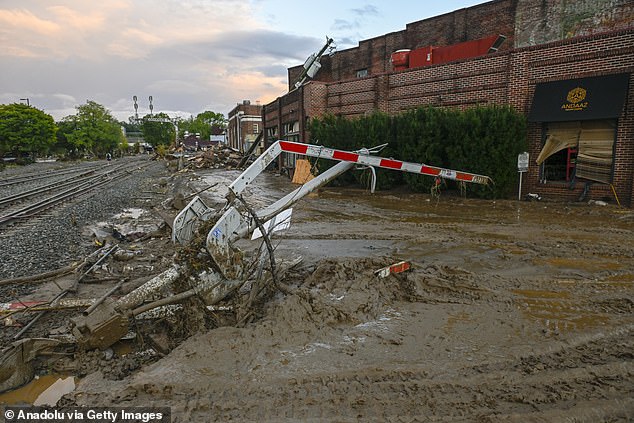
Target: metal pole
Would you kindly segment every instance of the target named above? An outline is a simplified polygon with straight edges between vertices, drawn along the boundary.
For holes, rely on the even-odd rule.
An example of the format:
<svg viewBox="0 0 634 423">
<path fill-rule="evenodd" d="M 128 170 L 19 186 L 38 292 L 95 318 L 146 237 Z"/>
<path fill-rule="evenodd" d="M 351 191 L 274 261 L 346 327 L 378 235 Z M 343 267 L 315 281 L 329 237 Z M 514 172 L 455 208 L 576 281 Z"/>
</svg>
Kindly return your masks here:
<svg viewBox="0 0 634 423">
<path fill-rule="evenodd" d="M 522 178 L 523 172 L 519 172 L 520 176 L 519 179 L 518 196 L 518 201 L 521 201 L 522 182 Z"/>
<path fill-rule="evenodd" d="M 104 302 L 107 298 L 113 294 L 122 286 L 125 281 L 125 280 L 126 279 L 122 280 L 114 287 L 95 301 L 94 303 L 85 310 L 83 311 L 83 315 L 87 315 L 91 313 L 98 305 Z"/>
</svg>

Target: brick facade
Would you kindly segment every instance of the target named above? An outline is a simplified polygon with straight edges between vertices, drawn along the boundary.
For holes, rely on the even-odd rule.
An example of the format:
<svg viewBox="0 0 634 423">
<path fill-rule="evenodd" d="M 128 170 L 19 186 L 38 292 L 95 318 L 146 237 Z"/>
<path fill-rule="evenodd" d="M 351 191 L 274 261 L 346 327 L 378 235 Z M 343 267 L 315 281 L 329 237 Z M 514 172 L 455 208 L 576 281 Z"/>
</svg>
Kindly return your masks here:
<svg viewBox="0 0 634 423">
<path fill-rule="evenodd" d="M 249 147 L 263 130 L 263 125 L 262 114 L 263 106 L 258 104 L 254 105 L 247 100 L 237 104 L 228 114 L 227 137 L 227 144 L 231 147 L 242 152 L 247 151 Z"/>
<path fill-rule="evenodd" d="M 511 17 L 517 15 L 521 31 L 515 30 L 515 38 L 528 45 L 480 57 L 426 67 L 395 72 L 389 69 L 375 70 L 367 77 L 357 78 L 353 75 L 331 81 L 315 80 L 266 106 L 266 128 L 273 122 L 273 115 L 281 128 L 289 117 L 299 123 L 300 140 L 309 140 L 304 126 L 307 118 L 328 113 L 354 118 L 378 110 L 392 114 L 424 105 L 459 108 L 491 104 L 510 105 L 521 113 L 528 114 L 536 85 L 545 82 L 630 72 L 629 91 L 624 109 L 618 121 L 613 170 L 613 185 L 622 204 L 631 206 L 634 195 L 634 81 L 631 74 L 634 69 L 634 30 L 632 1 L 606 0 L 614 7 L 629 14 L 630 20 L 623 20 L 620 14 L 610 22 L 597 23 L 594 30 L 588 30 L 587 20 L 579 19 L 575 27 L 579 32 L 589 34 L 531 46 L 526 31 L 553 14 L 565 17 L 565 2 L 549 1 L 495 1 L 471 8 L 408 25 L 407 30 L 367 41 L 379 50 L 379 56 L 388 51 L 387 47 L 382 47 L 388 40 L 403 39 L 424 21 L 429 34 L 418 45 L 426 45 L 431 38 L 438 37 L 442 21 L 447 25 L 448 19 L 458 22 L 458 26 L 447 33 L 447 40 L 463 40 L 464 36 L 479 36 L 483 34 L 459 34 L 465 19 L 498 7 L 501 15 L 492 25 L 501 25 Z M 523 192 L 537 192 L 543 196 L 571 200 L 578 199 L 583 189 L 582 183 L 570 190 L 567 183 L 540 182 L 539 168 L 534 161 L 542 147 L 542 124 L 530 123 L 527 132 L 530 148 L 531 164 L 524 180 Z M 596 184 L 591 187 L 588 198 L 614 198 L 611 186 Z M 336 66 L 331 63 L 332 75 L 344 75 L 345 58 Z M 601 26 L 608 27 L 612 24 L 620 29 L 609 31 L 595 29 Z M 360 44 L 359 49 L 355 54 L 370 56 Z M 534 8 L 544 4 L 543 13 L 536 13 Z M 282 103 L 293 104 L 285 109 Z M 474 28 L 475 32 L 486 30 Z M 567 23 L 571 20 L 559 18 Z M 585 4 L 584 0 L 576 1 Z"/>
<path fill-rule="evenodd" d="M 508 37 L 500 50 L 511 49 L 514 44 L 514 25 L 517 0 L 497 0 L 407 24 L 404 30 L 361 41 L 357 47 L 339 51 L 334 56 L 324 56 L 321 62 L 322 68 L 314 79 L 325 82 L 331 82 L 355 78 L 358 70 L 367 69 L 370 76 L 391 71 L 390 57 L 393 52 L 400 49 L 413 49 L 426 46 L 446 46 L 495 34 L 503 34 Z M 289 90 L 294 85 L 303 69 L 301 65 L 288 69 Z"/>
</svg>

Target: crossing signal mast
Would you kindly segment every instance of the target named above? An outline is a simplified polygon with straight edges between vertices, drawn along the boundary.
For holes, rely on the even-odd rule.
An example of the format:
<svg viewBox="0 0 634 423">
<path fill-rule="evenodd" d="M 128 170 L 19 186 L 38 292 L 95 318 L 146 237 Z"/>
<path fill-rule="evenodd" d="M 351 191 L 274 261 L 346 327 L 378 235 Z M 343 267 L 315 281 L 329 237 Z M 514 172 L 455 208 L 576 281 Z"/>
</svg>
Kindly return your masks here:
<svg viewBox="0 0 634 423">
<path fill-rule="evenodd" d="M 152 103 L 153 99 L 151 95 L 148 98 L 149 102 L 150 116 L 139 119 L 138 114 L 138 110 L 137 97 L 135 94 L 133 97 L 135 113 L 135 123 L 140 123 L 144 121 L 151 122 L 166 123 L 170 123 L 174 126 L 175 132 L 174 148 L 178 147 L 178 120 L 167 117 L 158 117 L 153 116 L 153 109 L 154 107 Z"/>
<path fill-rule="evenodd" d="M 297 81 L 294 85 L 294 89 L 298 88 L 305 84 L 308 80 L 313 78 L 321 68 L 321 64 L 320 62 L 321 58 L 326 52 L 328 49 L 328 54 L 333 54 L 336 48 L 333 44 L 333 39 L 326 36 L 326 42 L 319 52 L 311 54 L 306 60 L 303 66 L 304 69 L 300 75 Z"/>
</svg>

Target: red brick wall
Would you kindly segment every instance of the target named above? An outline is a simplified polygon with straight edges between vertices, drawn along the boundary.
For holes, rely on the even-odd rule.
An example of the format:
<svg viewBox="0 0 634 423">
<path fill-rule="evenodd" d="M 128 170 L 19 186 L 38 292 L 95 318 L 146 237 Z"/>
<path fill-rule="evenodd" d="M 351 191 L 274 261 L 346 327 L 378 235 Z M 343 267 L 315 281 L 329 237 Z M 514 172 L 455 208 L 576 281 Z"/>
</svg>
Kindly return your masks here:
<svg viewBox="0 0 634 423">
<path fill-rule="evenodd" d="M 516 50 L 518 56 L 524 56 L 527 86 L 527 103 L 531 99 L 536 83 L 628 72 L 634 72 L 634 29 L 630 29 L 560 41 L 540 46 Z M 631 207 L 634 195 L 632 182 L 634 178 L 634 87 L 631 79 L 625 109 L 619 119 L 616 139 L 613 183 L 620 201 Z M 527 180 L 527 189 L 570 200 L 578 200 L 584 188 L 580 183 L 571 191 L 565 183 L 560 184 L 552 183 L 540 184 L 537 166 L 531 166 Z M 536 158 L 541 144 L 541 128 L 533 123 L 529 129 L 529 142 L 532 148 L 531 157 Z M 609 198 L 614 200 L 612 189 L 608 185 L 594 184 L 590 189 L 590 198 L 595 199 Z"/>
<path fill-rule="evenodd" d="M 356 78 L 356 70 L 367 69 L 372 76 L 392 70 L 390 59 L 392 52 L 401 49 L 412 49 L 425 46 L 446 46 L 495 34 L 502 34 L 508 37 L 500 49 L 505 50 L 513 48 L 515 11 L 517 0 L 495 0 L 471 7 L 407 24 L 406 29 L 369 39 L 360 41 L 358 47 L 338 51 L 335 55 L 322 57 L 322 67 L 315 79 L 320 81 L 331 82 Z M 289 88 L 296 82 L 303 69 L 301 65 L 288 69 Z"/>
<path fill-rule="evenodd" d="M 254 133 L 255 126 L 253 125 L 258 124 L 258 131 L 262 129 L 262 122 L 255 122 L 241 121 L 239 130 L 238 128 L 238 122 L 241 120 L 234 117 L 240 112 L 242 112 L 244 116 L 262 116 L 263 106 L 256 104 L 248 104 L 244 102 L 239 104 L 228 113 L 227 135 L 228 135 L 227 141 L 230 146 L 237 149 L 242 150 L 244 146 L 243 142 L 246 136 Z M 241 139 L 237 139 L 239 135 Z"/>
<path fill-rule="evenodd" d="M 423 105 L 446 106 L 466 106 L 480 104 L 506 104 L 507 98 L 509 54 L 499 53 L 495 55 L 451 63 L 446 65 L 436 65 L 409 71 L 394 73 L 389 76 L 389 101 L 388 112 L 396 113 L 406 109 Z"/>
<path fill-rule="evenodd" d="M 312 82 L 303 88 L 303 105 L 306 116 L 318 116 L 326 112 L 351 117 L 360 116 L 378 109 L 391 114 L 423 105 L 465 108 L 485 104 L 509 104 L 522 113 L 528 113 L 536 84 L 543 82 L 634 71 L 634 29 L 582 37 L 498 53 L 492 55 L 422 68 L 330 83 Z M 619 120 L 615 151 L 614 176 L 613 182 L 619 198 L 624 204 L 631 205 L 634 192 L 634 81 L 631 81 L 626 109 Z M 574 190 L 568 189 L 568 184 L 539 183 L 539 167 L 534 164 L 542 145 L 542 124 L 531 123 L 528 128 L 529 150 L 533 162 L 524 178 L 524 192 L 536 192 L 542 195 L 574 200 L 580 196 L 583 187 L 580 183 Z M 609 186 L 596 184 L 591 187 L 589 198 L 600 199 L 606 197 L 614 198 Z"/>
</svg>

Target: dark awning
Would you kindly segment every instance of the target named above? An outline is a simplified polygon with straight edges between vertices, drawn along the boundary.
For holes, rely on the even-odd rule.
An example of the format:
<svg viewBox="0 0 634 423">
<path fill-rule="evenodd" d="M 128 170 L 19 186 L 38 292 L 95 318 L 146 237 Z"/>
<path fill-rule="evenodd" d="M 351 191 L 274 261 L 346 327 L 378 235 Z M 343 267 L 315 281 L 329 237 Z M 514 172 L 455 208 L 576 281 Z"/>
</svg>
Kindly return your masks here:
<svg viewBox="0 0 634 423">
<path fill-rule="evenodd" d="M 580 120 L 614 118 L 621 114 L 628 89 L 629 74 L 617 74 L 607 76 L 576 79 L 537 84 L 528 120 L 534 122 L 573 121 Z"/>
</svg>

